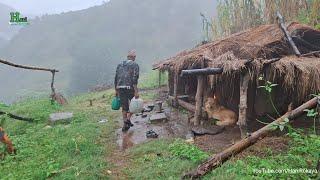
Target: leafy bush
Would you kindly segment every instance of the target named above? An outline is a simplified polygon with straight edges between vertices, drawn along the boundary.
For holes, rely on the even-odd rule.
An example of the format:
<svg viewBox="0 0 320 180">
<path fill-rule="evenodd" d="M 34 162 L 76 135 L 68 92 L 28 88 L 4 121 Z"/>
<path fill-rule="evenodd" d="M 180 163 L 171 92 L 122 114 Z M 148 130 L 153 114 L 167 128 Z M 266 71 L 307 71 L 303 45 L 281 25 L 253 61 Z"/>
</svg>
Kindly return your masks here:
<svg viewBox="0 0 320 180">
<path fill-rule="evenodd" d="M 171 145 L 170 143 L 169 149 L 172 154 L 180 158 L 190 160 L 194 162 L 200 162 L 208 158 L 208 155 L 197 147 L 193 145 L 185 143 L 185 142 L 179 139 L 177 140 L 175 140 Z"/>
</svg>

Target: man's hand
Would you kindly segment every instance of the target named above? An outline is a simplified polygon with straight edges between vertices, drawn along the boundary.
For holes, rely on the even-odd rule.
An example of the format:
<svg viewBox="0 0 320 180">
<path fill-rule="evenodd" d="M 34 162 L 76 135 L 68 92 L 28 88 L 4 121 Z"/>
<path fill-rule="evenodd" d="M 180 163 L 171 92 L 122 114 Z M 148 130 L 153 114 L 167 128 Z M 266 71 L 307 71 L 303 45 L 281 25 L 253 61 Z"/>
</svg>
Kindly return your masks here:
<svg viewBox="0 0 320 180">
<path fill-rule="evenodd" d="M 139 98 L 139 94 L 138 90 L 137 85 L 132 86 L 134 87 L 134 95 L 137 100 Z"/>
<path fill-rule="evenodd" d="M 137 92 L 136 91 L 134 95 L 136 100 L 137 99 L 139 98 L 139 93 Z"/>
<path fill-rule="evenodd" d="M 118 97 L 119 96 L 119 92 L 116 88 L 115 90 L 115 96 Z"/>
</svg>

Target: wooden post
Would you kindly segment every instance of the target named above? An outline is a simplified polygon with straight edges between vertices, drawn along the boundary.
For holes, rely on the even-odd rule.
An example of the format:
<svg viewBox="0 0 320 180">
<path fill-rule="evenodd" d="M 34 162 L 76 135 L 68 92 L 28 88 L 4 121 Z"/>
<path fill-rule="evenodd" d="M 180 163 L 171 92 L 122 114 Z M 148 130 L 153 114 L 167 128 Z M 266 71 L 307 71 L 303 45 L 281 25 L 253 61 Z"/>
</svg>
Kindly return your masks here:
<svg viewBox="0 0 320 180">
<path fill-rule="evenodd" d="M 200 124 L 200 122 L 202 115 L 203 96 L 204 88 L 204 77 L 203 75 L 199 75 L 198 77 L 197 75 L 198 82 L 197 86 L 196 101 L 196 110 L 194 118 L 195 118 L 194 125 L 196 126 Z"/>
<path fill-rule="evenodd" d="M 250 78 L 248 72 L 246 72 L 246 73 L 240 76 L 240 94 L 239 111 L 239 115 L 238 122 L 240 129 L 241 133 L 241 137 L 244 138 L 246 137 L 248 132 L 247 121 L 247 104 L 248 86 Z"/>
<path fill-rule="evenodd" d="M 159 70 L 159 75 L 158 82 L 159 80 L 158 84 L 159 83 L 158 85 L 160 89 L 161 86 L 161 73 L 162 75 L 161 70 Z"/>
<path fill-rule="evenodd" d="M 51 93 L 51 104 L 53 104 L 55 100 L 55 94 L 56 96 L 54 85 L 55 75 L 55 71 L 51 71 L 52 75 L 51 88 L 52 93 L 51 91 L 52 95 Z"/>
<path fill-rule="evenodd" d="M 177 101 L 178 99 L 177 95 L 178 97 L 177 93 L 178 89 L 178 75 L 175 71 L 174 78 L 174 88 L 173 86 L 174 90 L 173 95 L 175 99 L 174 98 L 173 105 L 176 106 L 178 105 Z"/>
</svg>

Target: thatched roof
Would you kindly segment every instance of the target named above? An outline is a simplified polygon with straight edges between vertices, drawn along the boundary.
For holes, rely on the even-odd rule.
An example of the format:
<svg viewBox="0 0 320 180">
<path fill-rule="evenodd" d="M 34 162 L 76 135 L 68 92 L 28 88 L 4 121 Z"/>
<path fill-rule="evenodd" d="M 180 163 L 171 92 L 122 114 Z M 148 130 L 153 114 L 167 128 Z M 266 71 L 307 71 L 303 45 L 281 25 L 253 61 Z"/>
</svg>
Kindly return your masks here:
<svg viewBox="0 0 320 180">
<path fill-rule="evenodd" d="M 154 69 L 167 70 L 178 73 L 184 69 L 191 69 L 201 67 L 201 63 L 204 59 L 208 67 L 222 67 L 224 71 L 221 77 L 217 76 L 214 78 L 220 78 L 227 75 L 232 75 L 233 77 L 246 67 L 257 76 L 265 70 L 264 64 L 270 59 L 275 58 L 280 58 L 280 60 L 268 65 L 269 71 L 268 76 L 274 83 L 276 79 L 281 79 L 282 86 L 287 90 L 295 88 L 301 99 L 312 92 L 320 92 L 320 58 L 315 56 L 301 57 L 300 58 L 294 55 L 281 30 L 276 24 L 272 25 L 264 25 L 234 34 L 226 38 L 202 45 L 190 50 L 183 51 L 175 56 L 154 65 Z M 292 23 L 288 25 L 288 30 L 292 36 L 297 36 L 294 39 L 299 50 L 303 54 L 320 49 L 320 31 L 315 30 L 310 27 L 296 23 Z M 251 59 L 250 68 L 244 64 Z"/>
<path fill-rule="evenodd" d="M 192 68 L 200 59 L 201 62 L 201 56 L 204 56 L 208 59 L 214 59 L 228 52 L 232 52 L 237 59 L 257 59 L 255 58 L 270 59 L 276 57 L 283 57 L 292 54 L 291 49 L 286 41 L 283 33 L 277 25 L 273 24 L 274 25 L 264 25 L 234 34 L 226 38 L 208 43 L 189 50 L 184 51 L 164 61 L 154 64 L 154 69 L 163 69 L 161 70 L 172 68 L 179 70 Z M 315 30 L 310 27 L 296 23 L 292 23 L 288 25 L 289 32 L 293 35 L 302 36 L 302 38 L 320 48 L 320 31 Z M 298 44 L 298 49 L 304 53 L 310 52 L 311 50 L 303 46 Z"/>
</svg>

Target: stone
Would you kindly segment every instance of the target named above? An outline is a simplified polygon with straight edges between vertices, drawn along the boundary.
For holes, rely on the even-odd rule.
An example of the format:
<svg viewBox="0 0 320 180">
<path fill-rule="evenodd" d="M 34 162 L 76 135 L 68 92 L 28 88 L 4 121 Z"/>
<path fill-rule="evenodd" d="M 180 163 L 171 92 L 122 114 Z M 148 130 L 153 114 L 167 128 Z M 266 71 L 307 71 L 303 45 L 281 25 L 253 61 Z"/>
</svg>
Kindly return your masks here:
<svg viewBox="0 0 320 180">
<path fill-rule="evenodd" d="M 156 123 L 163 122 L 167 121 L 167 117 L 165 113 L 156 113 L 158 114 L 154 114 L 150 116 L 150 122 L 152 123 Z"/>
<path fill-rule="evenodd" d="M 191 131 L 195 134 L 194 135 L 200 136 L 203 135 L 215 135 L 223 132 L 225 129 L 224 127 L 216 126 L 209 126 L 205 127 L 201 126 L 195 126 L 197 127 L 192 127 Z"/>
<path fill-rule="evenodd" d="M 194 133 L 191 131 L 190 130 L 186 136 L 186 138 L 185 142 L 192 144 L 194 144 Z"/>
<path fill-rule="evenodd" d="M 97 123 L 105 123 L 109 121 L 106 119 L 102 119 Z"/>
<path fill-rule="evenodd" d="M 62 123 L 69 122 L 67 123 L 71 122 L 73 115 L 74 114 L 69 112 L 66 112 L 62 113 L 53 113 L 48 116 L 50 117 L 49 120 L 51 124 L 56 124 L 54 123 L 60 122 Z"/>
</svg>

